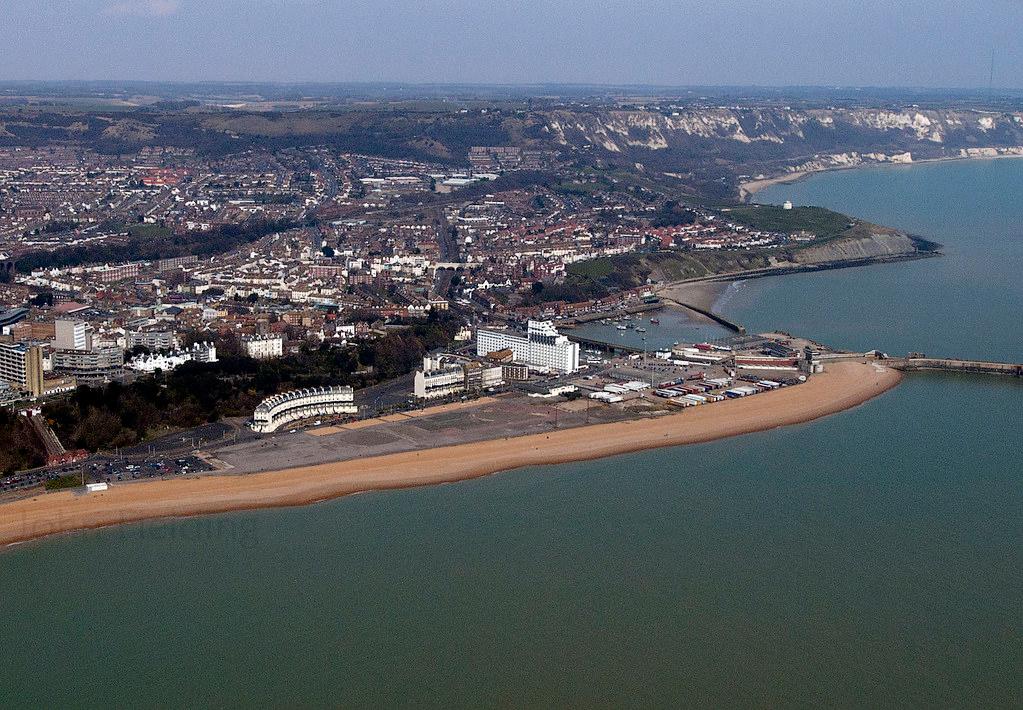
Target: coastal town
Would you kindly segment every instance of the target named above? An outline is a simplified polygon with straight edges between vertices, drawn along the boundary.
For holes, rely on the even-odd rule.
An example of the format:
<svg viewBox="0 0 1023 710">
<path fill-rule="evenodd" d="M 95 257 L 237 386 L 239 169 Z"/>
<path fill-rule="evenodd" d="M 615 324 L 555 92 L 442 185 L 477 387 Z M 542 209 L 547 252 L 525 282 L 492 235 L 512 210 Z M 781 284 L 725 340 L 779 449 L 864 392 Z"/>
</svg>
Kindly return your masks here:
<svg viewBox="0 0 1023 710">
<path fill-rule="evenodd" d="M 707 410 L 725 422 L 738 399 L 777 400 L 846 359 L 885 359 L 886 354 L 845 353 L 791 333 L 751 334 L 716 311 L 716 298 L 734 280 L 940 255 L 940 244 L 813 206 L 755 204 L 687 195 L 678 174 L 617 167 L 570 142 L 467 145 L 460 155 L 438 160 L 355 151 L 309 140 L 281 146 L 258 141 L 227 151 L 145 141 L 141 147 L 62 138 L 39 146 L 0 145 L 0 391 L 7 446 L 0 495 L 19 499 L 39 492 L 158 479 L 282 469 L 450 445 Z M 490 120 L 507 108 L 455 113 L 455 122 Z M 679 115 L 680 105 L 639 107 Z M 909 150 L 889 161 L 910 162 Z"/>
<path fill-rule="evenodd" d="M 373 0 L 0 0 L 0 636 L 5 661 L 0 708 L 1022 708 L 1023 696 L 1023 467 L 1019 458 L 1023 384 L 1023 2 L 496 2 Z"/>
<path fill-rule="evenodd" d="M 0 401 L 32 424 L 24 428 L 37 453 L 19 461 L 43 466 L 27 474 L 8 469 L 4 489 L 19 490 L 69 480 L 69 465 L 145 444 L 160 430 L 103 436 L 52 413 L 81 388 L 128 387 L 187 368 L 248 359 L 272 370 L 276 362 L 317 353 L 351 363 L 344 372 L 325 369 L 319 378 L 292 377 L 293 390 L 265 385 L 245 398 L 248 411 L 219 408 L 164 429 L 209 425 L 205 418 L 245 420 L 255 432 L 275 432 L 284 421 L 308 423 L 328 417 L 362 418 L 438 400 L 532 386 L 531 381 L 613 363 L 571 350 L 541 356 L 499 334 L 520 329 L 565 349 L 570 341 L 556 330 L 665 307 L 653 289 L 690 269 L 706 275 L 723 253 L 725 264 L 767 265 L 765 254 L 811 243 L 819 236 L 805 229 L 757 228 L 722 211 L 682 204 L 650 190 L 619 186 L 562 163 L 557 153 L 475 145 L 467 152 L 462 173 L 438 164 L 341 153 L 317 146 L 306 149 L 247 151 L 212 161 L 185 149 L 147 148 L 129 156 L 102 155 L 84 148 L 0 148 L 0 339 Z M 416 329 L 435 328 L 439 343 L 423 346 L 399 367 L 374 367 L 366 354 Z M 196 470 L 164 460 L 104 467 L 117 475 Z M 681 370 L 657 379 L 684 387 L 665 399 L 681 407 L 701 400 Z M 552 170 L 558 181 L 516 186 L 518 176 Z M 606 405 L 624 399 L 611 383 L 590 397 Z M 668 348 L 648 354 L 658 362 L 690 362 Z M 629 259 L 635 273 L 616 275 L 616 259 Z M 644 261 L 668 258 L 666 268 L 634 268 Z M 260 413 L 276 398 L 284 398 L 268 422 Z M 802 353 L 784 351 L 790 375 Z M 200 448 L 178 447 L 189 458 Z"/>
</svg>

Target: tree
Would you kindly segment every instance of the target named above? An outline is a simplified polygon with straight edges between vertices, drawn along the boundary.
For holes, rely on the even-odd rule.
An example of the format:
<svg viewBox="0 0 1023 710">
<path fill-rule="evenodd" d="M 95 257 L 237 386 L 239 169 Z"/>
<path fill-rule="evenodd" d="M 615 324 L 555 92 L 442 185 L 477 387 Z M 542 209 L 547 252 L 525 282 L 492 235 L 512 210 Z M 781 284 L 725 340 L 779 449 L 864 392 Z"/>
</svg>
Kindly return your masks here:
<svg viewBox="0 0 1023 710">
<path fill-rule="evenodd" d="M 54 296 L 52 292 L 42 292 L 37 294 L 30 299 L 31 304 L 38 307 L 47 306 L 53 306 L 54 300 Z"/>
</svg>

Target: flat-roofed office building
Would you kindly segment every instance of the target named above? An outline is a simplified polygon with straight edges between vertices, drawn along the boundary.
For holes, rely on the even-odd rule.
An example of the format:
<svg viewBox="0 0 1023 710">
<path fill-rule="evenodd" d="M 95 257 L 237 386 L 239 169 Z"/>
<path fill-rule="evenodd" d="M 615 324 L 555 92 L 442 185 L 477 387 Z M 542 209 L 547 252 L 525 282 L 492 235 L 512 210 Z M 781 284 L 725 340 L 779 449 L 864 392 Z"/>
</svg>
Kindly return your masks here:
<svg viewBox="0 0 1023 710">
<path fill-rule="evenodd" d="M 55 321 L 55 348 L 61 350 L 72 350 L 83 351 L 89 349 L 88 325 L 85 321 L 60 319 Z"/>
</svg>

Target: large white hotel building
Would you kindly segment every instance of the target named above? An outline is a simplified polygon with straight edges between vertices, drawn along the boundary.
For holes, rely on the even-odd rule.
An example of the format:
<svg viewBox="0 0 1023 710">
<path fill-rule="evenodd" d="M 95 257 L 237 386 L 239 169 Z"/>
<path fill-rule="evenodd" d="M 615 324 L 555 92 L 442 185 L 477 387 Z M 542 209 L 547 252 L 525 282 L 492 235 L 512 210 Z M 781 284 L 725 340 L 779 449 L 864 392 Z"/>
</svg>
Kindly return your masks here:
<svg viewBox="0 0 1023 710">
<path fill-rule="evenodd" d="M 551 321 L 537 321 L 529 320 L 525 335 L 503 330 L 490 330 L 480 329 L 477 333 L 477 355 L 484 356 L 499 350 L 512 349 L 514 360 L 525 363 L 534 369 L 567 373 L 575 372 L 579 367 L 579 345 L 558 332 Z"/>
</svg>

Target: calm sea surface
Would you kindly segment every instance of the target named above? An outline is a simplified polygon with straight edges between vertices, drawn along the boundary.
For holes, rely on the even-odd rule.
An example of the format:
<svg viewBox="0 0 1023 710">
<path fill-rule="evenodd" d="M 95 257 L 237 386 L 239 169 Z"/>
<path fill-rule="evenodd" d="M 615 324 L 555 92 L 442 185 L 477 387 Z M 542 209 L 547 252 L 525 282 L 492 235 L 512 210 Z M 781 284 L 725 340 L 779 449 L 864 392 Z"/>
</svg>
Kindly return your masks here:
<svg viewBox="0 0 1023 710">
<path fill-rule="evenodd" d="M 0 641 L 4 662 L 0 706 L 38 707 L 310 705 L 816 707 L 1019 707 L 1023 701 L 1023 466 L 1020 459 L 1023 383 L 993 378 L 915 375 L 898 388 L 860 408 L 810 424 L 692 447 L 668 449 L 573 465 L 533 468 L 464 483 L 419 490 L 367 494 L 303 508 L 129 526 L 37 542 L 0 554 Z M 725 299 L 725 312 L 755 328 L 781 327 L 842 346 L 1023 360 L 1021 268 L 1023 259 L 1023 161 L 1006 160 L 828 174 L 762 194 L 760 199 L 820 204 L 917 232 L 947 244 L 943 259 L 746 282 Z"/>
<path fill-rule="evenodd" d="M 725 312 L 755 329 L 779 326 L 788 330 L 816 334 L 837 346 L 866 349 L 876 347 L 898 355 L 914 350 L 940 355 L 1023 361 L 1023 161 L 1012 159 L 876 168 L 830 173 L 790 185 L 775 186 L 757 195 L 759 201 L 822 205 L 878 223 L 895 226 L 944 244 L 944 258 L 744 282 L 723 307 Z"/>
</svg>

